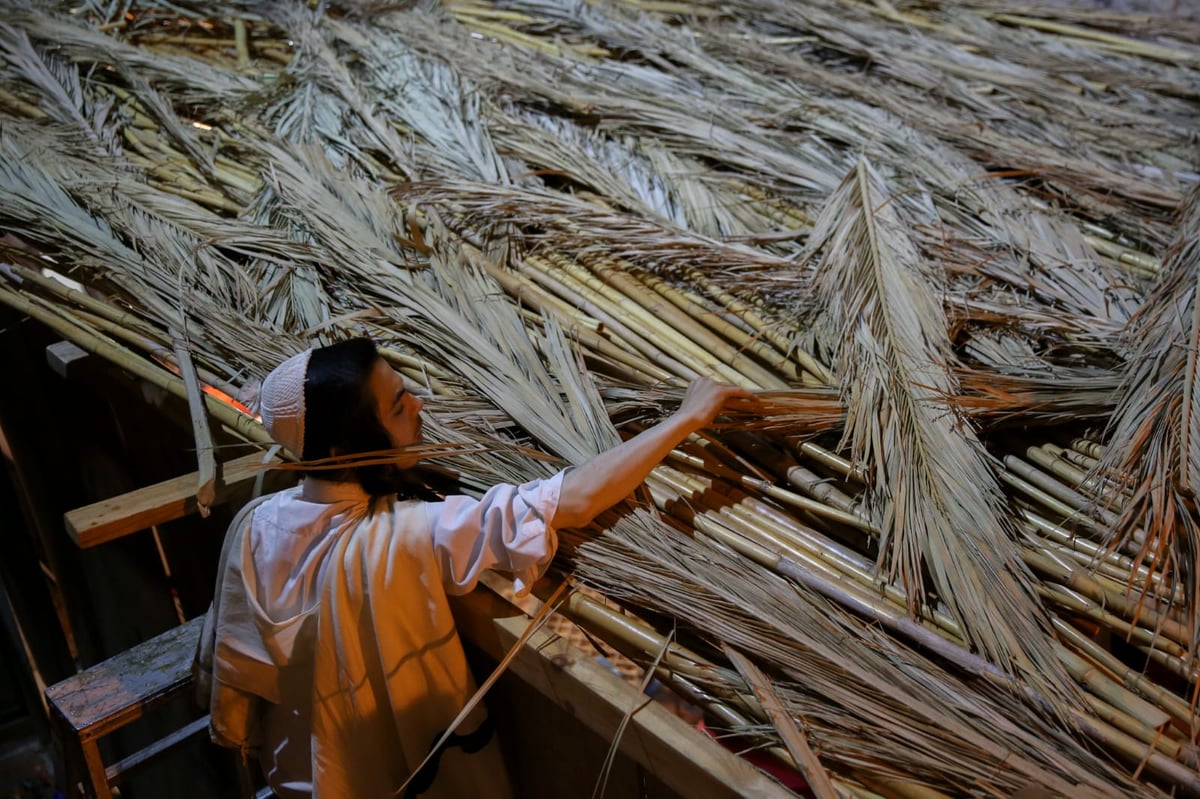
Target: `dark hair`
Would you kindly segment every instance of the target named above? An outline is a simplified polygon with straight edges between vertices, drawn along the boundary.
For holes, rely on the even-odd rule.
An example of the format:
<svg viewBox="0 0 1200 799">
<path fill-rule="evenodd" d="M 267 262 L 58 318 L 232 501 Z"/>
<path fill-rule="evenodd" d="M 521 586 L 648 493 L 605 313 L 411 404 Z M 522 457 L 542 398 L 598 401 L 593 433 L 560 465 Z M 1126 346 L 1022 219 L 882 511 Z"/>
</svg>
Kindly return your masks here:
<svg viewBox="0 0 1200 799">
<path fill-rule="evenodd" d="M 305 423 L 302 459 L 310 461 L 341 455 L 349 455 L 393 448 L 388 434 L 378 417 L 374 395 L 368 390 L 368 381 L 380 357 L 375 344 L 368 338 L 356 338 L 314 350 L 309 361 L 304 387 Z M 312 470 L 304 473 L 322 479 L 358 482 L 369 495 L 376 497 L 397 492 L 405 481 L 402 469 L 392 464 L 352 466 L 339 470 Z"/>
</svg>

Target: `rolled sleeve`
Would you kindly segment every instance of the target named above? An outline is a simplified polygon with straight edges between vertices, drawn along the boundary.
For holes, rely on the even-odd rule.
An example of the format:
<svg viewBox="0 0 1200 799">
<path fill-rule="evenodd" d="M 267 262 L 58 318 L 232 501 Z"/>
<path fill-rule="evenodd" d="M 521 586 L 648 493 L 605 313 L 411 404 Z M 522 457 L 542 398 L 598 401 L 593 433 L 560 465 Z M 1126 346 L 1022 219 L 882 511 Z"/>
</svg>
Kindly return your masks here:
<svg viewBox="0 0 1200 799">
<path fill-rule="evenodd" d="M 492 487 L 478 500 L 464 496 L 456 496 L 426 505 L 434 552 L 440 570 L 443 586 L 448 594 L 462 594 L 473 590 L 483 570 L 494 569 L 511 572 L 518 595 L 524 595 L 552 561 L 557 545 L 557 537 L 551 523 L 557 509 L 564 471 L 552 477 L 517 485 L 503 484 Z"/>
</svg>

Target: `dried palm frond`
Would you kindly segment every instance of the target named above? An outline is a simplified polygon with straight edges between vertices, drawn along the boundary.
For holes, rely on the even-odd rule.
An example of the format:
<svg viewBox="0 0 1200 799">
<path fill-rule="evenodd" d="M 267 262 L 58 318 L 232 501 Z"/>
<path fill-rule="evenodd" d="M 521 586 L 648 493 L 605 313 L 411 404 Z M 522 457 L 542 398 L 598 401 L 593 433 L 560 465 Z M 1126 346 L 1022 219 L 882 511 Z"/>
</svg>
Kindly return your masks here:
<svg viewBox="0 0 1200 799">
<path fill-rule="evenodd" d="M 52 119 L 74 127 L 94 141 L 98 153 L 112 154 L 117 150 L 111 117 L 112 97 L 89 102 L 81 88 L 78 69 L 65 63 L 58 57 L 44 51 L 35 50 L 25 30 L 0 23 L 0 56 L 4 62 L 6 72 L 17 77 L 36 91 L 42 108 Z"/>
<path fill-rule="evenodd" d="M 1136 43 L 1109 18 L 948 3 L 546 2 L 531 0 L 409 7 L 348 3 L 303 7 L 260 0 L 92 2 L 71 10 L 46 0 L 13 8 L 0 27 L 0 227 L 17 266 L 5 268 L 0 300 L 167 389 L 186 395 L 172 333 L 183 327 L 207 408 L 250 440 L 265 440 L 260 425 L 210 397 L 208 385 L 230 394 L 303 345 L 371 333 L 395 367 L 430 391 L 425 431 L 441 461 L 427 473 L 435 489 L 479 493 L 496 482 L 542 478 L 617 441 L 610 416 L 631 432 L 668 412 L 696 373 L 774 388 L 687 444 L 649 482 L 663 517 L 625 507 L 564 549 L 560 562 L 633 607 L 658 613 L 704 655 L 687 667 L 668 649 L 657 671 L 732 727 L 775 752 L 794 734 L 767 721 L 755 693 L 721 658 L 725 646 L 746 653 L 772 684 L 756 692 L 798 718 L 837 790 L 903 792 L 1002 797 L 1030 783 L 1064 794 L 1128 796 L 1196 785 L 1189 761 L 1192 714 L 1185 697 L 1120 662 L 1087 635 L 1122 637 L 1186 686 L 1197 682 L 1179 561 L 1142 549 L 1140 534 L 1106 549 L 1104 533 L 1134 501 L 1138 484 L 1090 476 L 1106 450 L 1093 431 L 1115 406 L 1114 375 L 1138 349 L 1116 337 L 1158 273 L 1167 209 L 1197 181 L 1195 77 L 1187 36 Z M 1140 315 L 1185 342 L 1184 314 L 1159 293 Z M 1183 393 L 1163 384 L 1166 430 L 1181 430 Z M 86 283 L 86 295 L 40 274 L 46 266 Z M 818 229 L 812 221 L 848 170 L 852 172 Z M 832 371 L 813 356 L 814 345 L 845 354 Z M 1186 443 L 1165 433 L 1154 457 Z M 813 318 L 841 327 L 807 331 Z M 1161 20 L 1128 28 L 1162 32 Z"/>
<path fill-rule="evenodd" d="M 1164 258 L 1166 269 L 1163 280 L 1128 329 L 1131 357 L 1118 408 L 1110 425 L 1110 444 L 1096 471 L 1130 493 L 1111 529 L 1113 547 L 1132 542 L 1136 546 L 1138 560 L 1184 586 L 1191 637 L 1188 656 L 1195 658 L 1200 642 L 1200 523 L 1194 499 L 1200 492 L 1200 392 L 1197 369 L 1200 358 L 1200 296 L 1200 191 L 1193 191 L 1181 210 L 1176 239 Z M 1144 582 L 1137 588 L 1146 592 L 1150 586 Z"/>
<path fill-rule="evenodd" d="M 107 65 L 142 77 L 161 90 L 169 87 L 175 100 L 182 106 L 201 106 L 242 101 L 261 89 L 256 82 L 231 70 L 216 67 L 204 60 L 155 53 L 126 43 L 72 20 L 44 12 L 21 10 L 11 10 L 5 13 L 8 24 L 21 27 L 35 42 L 52 42 L 62 56 L 77 63 Z"/>
<path fill-rule="evenodd" d="M 815 252 L 823 252 L 814 284 L 823 312 L 815 321 L 819 336 L 834 355 L 848 419 L 843 439 L 859 463 L 871 473 L 867 512 L 881 533 L 880 566 L 906 590 L 914 611 L 924 602 L 927 576 L 961 625 L 968 641 L 1009 673 L 1021 673 L 1063 699 L 1073 696 L 1054 656 L 1043 643 L 1048 623 L 1035 597 L 1030 576 L 1020 564 L 1013 545 L 1014 533 L 1001 511 L 1001 494 L 977 437 L 944 397 L 958 393 L 950 369 L 953 357 L 935 287 L 906 234 L 900 204 L 866 161 L 860 161 L 828 203 L 809 242 Z"/>
</svg>

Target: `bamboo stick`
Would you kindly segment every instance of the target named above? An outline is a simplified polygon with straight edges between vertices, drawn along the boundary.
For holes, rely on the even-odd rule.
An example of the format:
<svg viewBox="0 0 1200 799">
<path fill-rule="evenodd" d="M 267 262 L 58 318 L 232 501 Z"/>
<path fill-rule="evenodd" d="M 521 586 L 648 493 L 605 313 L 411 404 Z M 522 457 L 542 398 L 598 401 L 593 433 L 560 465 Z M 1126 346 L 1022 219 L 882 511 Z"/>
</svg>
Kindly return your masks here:
<svg viewBox="0 0 1200 799">
<path fill-rule="evenodd" d="M 1099 465 L 1100 461 L 1073 449 L 1061 449 L 1061 456 L 1062 456 L 1086 473 L 1092 471 Z"/>
<path fill-rule="evenodd" d="M 1128 569 L 1124 569 L 1107 559 L 1094 559 L 1079 551 L 1065 546 L 1047 538 L 1036 537 L 1030 540 L 1037 548 L 1050 554 L 1059 561 L 1070 561 L 1072 568 L 1077 567 L 1085 570 L 1087 574 L 1106 578 L 1114 584 L 1108 588 L 1129 598 L 1129 591 L 1124 587 L 1130 583 L 1132 577 Z M 1152 609 L 1168 612 L 1171 607 L 1159 608 L 1159 599 L 1163 595 L 1157 591 L 1161 586 L 1153 583 L 1154 594 L 1143 594 L 1139 601 L 1149 602 Z"/>
<path fill-rule="evenodd" d="M 1127 734 L 1098 719 L 1092 718 L 1079 714 L 1076 719 L 1082 730 L 1097 742 L 1109 750 L 1122 756 L 1128 761 L 1134 763 L 1144 763 L 1147 771 L 1186 792 L 1190 796 L 1200 795 L 1200 773 L 1181 764 L 1173 761 L 1156 751 L 1148 750 L 1143 744 Z"/>
<path fill-rule="evenodd" d="M 246 21 L 240 17 L 235 19 L 233 23 L 235 38 L 234 42 L 237 55 L 237 64 L 238 68 L 243 70 L 249 67 L 251 58 Z"/>
<path fill-rule="evenodd" d="M 801 453 L 824 466 L 831 469 L 844 478 L 862 484 L 868 483 L 865 471 L 848 460 L 822 447 L 811 441 L 804 441 L 798 443 L 798 448 Z"/>
<path fill-rule="evenodd" d="M 588 288 L 595 302 L 608 302 L 609 312 L 648 341 L 655 342 L 680 353 L 680 358 L 690 365 L 694 364 L 710 377 L 732 383 L 746 383 L 745 378 L 726 366 L 721 360 L 698 345 L 685 333 L 647 312 L 636 300 L 632 301 L 573 260 L 559 254 L 548 254 L 547 260 L 580 285 Z M 763 388 L 751 381 L 747 388 Z"/>
<path fill-rule="evenodd" d="M 1054 512 L 1068 522 L 1078 525 L 1094 535 L 1100 535 L 1102 530 L 1101 522 L 1088 516 L 1075 505 L 1063 501 L 1053 494 L 1044 490 L 1041 486 L 1024 479 L 1008 469 L 998 471 L 998 476 L 1001 481 L 1027 497 L 1032 503 Z M 1084 504 L 1082 497 L 1078 497 L 1080 504 Z"/>
<path fill-rule="evenodd" d="M 1113 654 L 1082 634 L 1078 629 L 1064 621 L 1056 614 L 1050 614 L 1051 622 L 1058 633 L 1070 646 L 1107 670 L 1128 687 L 1153 703 L 1168 714 L 1178 729 L 1190 734 L 1196 721 L 1190 706 L 1181 698 L 1151 680 L 1142 673 L 1133 670 L 1117 659 Z"/>
<path fill-rule="evenodd" d="M 1 88 L 0 89 L 0 104 L 17 111 L 23 115 L 32 119 L 45 119 L 47 115 L 40 108 Z"/>
<path fill-rule="evenodd" d="M 535 307 L 542 316 L 556 317 L 568 336 L 599 359 L 626 367 L 625 377 L 632 383 L 643 385 L 677 382 L 673 374 L 645 359 L 634 350 L 617 346 L 599 333 L 605 327 L 597 320 L 584 316 L 580 310 L 542 289 L 529 278 L 516 272 L 503 269 L 486 258 L 472 245 L 463 245 L 463 252 L 471 263 L 485 271 L 516 301 Z"/>
<path fill-rule="evenodd" d="M 749 324 L 776 348 L 791 355 L 799 365 L 815 377 L 823 385 L 836 387 L 836 383 L 830 371 L 810 354 L 786 340 L 776 332 L 778 325 L 767 322 L 748 304 L 721 289 L 696 270 L 690 270 L 687 274 L 688 280 L 698 286 L 703 292 Z"/>
<path fill-rule="evenodd" d="M 1074 652 L 1064 647 L 1060 651 L 1061 659 L 1074 679 L 1086 688 L 1091 695 L 1103 700 L 1108 705 L 1134 718 L 1149 731 L 1143 742 L 1152 745 L 1158 736 L 1155 731 L 1170 722 L 1170 715 L 1125 688 Z"/>
<path fill-rule="evenodd" d="M 1147 627 L 1185 647 L 1190 640 L 1190 633 L 1181 625 L 1139 606 L 1137 602 L 1128 599 L 1116 591 L 1110 590 L 1096 578 L 1080 573 L 1040 552 L 1035 552 L 1026 547 L 1022 549 L 1022 558 L 1031 568 L 1075 592 L 1096 602 L 1120 616 Z"/>
<path fill-rule="evenodd" d="M 1012 685 L 1011 678 L 996 671 L 992 665 L 937 636 L 928 636 L 927 630 L 906 617 L 883 611 L 882 607 L 868 601 L 856 601 L 853 594 L 834 590 L 830 584 L 816 578 L 813 568 L 803 568 L 780 555 L 739 536 L 721 525 L 711 524 L 705 515 L 693 518 L 698 532 L 713 536 L 742 554 L 823 594 L 845 607 L 850 607 L 931 649 L 970 673 L 999 680 L 1003 684 Z M 1176 754 L 1180 751 L 1177 745 L 1154 734 L 1150 727 L 1168 723 L 1169 715 L 1141 701 L 1109 680 L 1101 679 L 1098 672 L 1090 674 L 1080 659 L 1063 649 L 1068 665 L 1076 665 L 1072 670 L 1093 691 L 1099 690 L 1109 703 L 1114 699 L 1123 705 L 1150 717 L 1150 723 L 1139 722 L 1097 698 L 1090 703 L 1103 716 L 1143 735 L 1147 740 L 1141 742 L 1109 725 L 1078 713 L 1074 713 L 1075 721 L 1093 737 L 1117 748 L 1127 755 L 1137 754 L 1156 774 L 1182 780 L 1188 785 L 1199 784 L 1200 775 L 1167 759 L 1161 753 L 1145 748 L 1146 743 Z"/>
<path fill-rule="evenodd" d="M 835 580 L 847 580 L 858 585 L 871 596 L 881 596 L 889 600 L 895 608 L 902 610 L 909 608 L 910 602 L 902 588 L 879 579 L 868 561 L 804 526 L 783 512 L 749 496 L 722 492 L 715 486 L 711 477 L 685 474 L 667 467 L 659 467 L 652 475 L 652 479 L 663 480 L 676 492 L 688 498 L 691 504 L 704 503 L 703 496 L 710 492 L 717 493 L 721 498 L 717 505 L 719 517 L 731 517 L 721 521 L 766 548 L 785 552 L 796 562 L 830 575 Z M 955 620 L 934 608 L 919 608 L 920 617 L 954 638 L 961 639 L 961 633 Z"/>
<path fill-rule="evenodd" d="M 1038 593 L 1044 598 L 1070 611 L 1083 616 L 1113 631 L 1136 645 L 1151 647 L 1157 646 L 1160 652 L 1169 656 L 1171 661 L 1179 663 L 1187 654 L 1183 648 L 1171 641 L 1157 637 L 1152 631 L 1135 625 L 1127 620 L 1109 612 L 1093 601 L 1075 593 L 1064 587 L 1043 583 L 1036 586 Z M 1181 676 L 1187 676 L 1186 672 L 1182 672 Z"/>
<path fill-rule="evenodd" d="M 605 325 L 608 333 L 659 367 L 684 380 L 689 381 L 699 377 L 699 373 L 676 359 L 665 354 L 661 349 L 627 327 L 623 323 L 576 289 L 553 277 L 548 264 L 535 256 L 530 256 L 523 261 L 533 268 L 526 274 L 541 286 L 599 320 Z"/>
<path fill-rule="evenodd" d="M 1200 690 L 1200 667 L 1195 666 L 1186 652 L 1174 651 L 1163 651 L 1171 647 L 1164 647 L 1164 640 L 1152 638 L 1136 647 L 1149 659 L 1162 666 Z M 1189 665 L 1190 661 L 1193 665 Z"/>
<path fill-rule="evenodd" d="M 743 729 L 750 726 L 750 720 L 722 700 L 699 688 L 694 681 L 698 679 L 710 683 L 719 675 L 716 666 L 688 649 L 666 639 L 653 628 L 640 619 L 618 612 L 578 592 L 572 592 L 568 599 L 557 611 L 582 627 L 600 636 L 616 650 L 638 662 L 650 662 L 657 678 L 732 729 Z M 767 751 L 788 767 L 798 768 L 787 751 L 777 746 L 770 746 Z M 751 706 L 746 709 L 765 719 L 763 708 Z M 654 661 L 659 652 L 667 652 L 667 657 Z"/>
<path fill-rule="evenodd" d="M 654 291 L 672 303 L 691 318 L 697 320 L 739 347 L 752 353 L 791 381 L 800 381 L 800 373 L 795 365 L 785 354 L 780 352 L 760 337 L 752 335 L 741 328 L 727 321 L 724 317 L 696 302 L 692 296 L 676 289 L 668 284 L 660 277 L 648 273 L 639 276 L 641 280 Z"/>
<path fill-rule="evenodd" d="M 869 525 L 857 515 L 850 513 L 778 487 L 765 481 L 744 475 L 742 479 L 744 485 L 793 507 L 810 513 L 821 518 L 854 527 L 861 530 L 870 531 Z M 672 460 L 694 466 L 703 469 L 703 462 L 681 452 L 672 452 L 668 457 Z"/>
<path fill-rule="evenodd" d="M 810 229 L 814 226 L 815 221 L 801 210 L 792 205 L 770 197 L 763 191 L 749 184 L 743 183 L 738 186 L 738 191 L 750 197 L 781 215 L 780 220 L 787 224 L 799 224 L 804 227 Z"/>
<path fill-rule="evenodd" d="M 488 272 L 509 294 L 520 300 L 529 302 L 543 314 L 558 317 L 567 335 L 573 338 L 604 358 L 613 360 L 649 377 L 651 382 L 670 383 L 680 379 L 674 372 L 652 360 L 643 355 L 641 350 L 626 346 L 620 347 L 607 338 L 604 323 L 583 317 L 581 311 L 542 289 L 526 276 L 506 271 L 487 263 L 485 259 L 480 262 L 485 264 Z"/>
<path fill-rule="evenodd" d="M 657 297 L 658 293 L 629 273 L 627 265 L 622 266 L 617 259 L 584 257 L 583 262 L 605 282 L 618 290 L 623 297 L 636 303 L 653 317 L 672 327 L 698 346 L 701 351 L 706 351 L 737 374 L 743 375 L 759 388 L 769 390 L 785 390 L 788 384 L 747 356 L 738 351 L 724 339 L 716 335 L 705 325 L 697 325 L 697 320 L 669 302 L 664 302 Z"/>
<path fill-rule="evenodd" d="M 1111 258 L 1120 265 L 1131 267 L 1140 274 L 1150 277 L 1157 275 L 1161 269 L 1161 262 L 1155 257 L 1129 249 L 1109 240 L 1084 234 L 1084 240 L 1098 252 Z"/>
<path fill-rule="evenodd" d="M 1122 491 L 1102 491 L 1105 487 L 1102 481 L 1091 477 L 1063 456 L 1061 449 L 1049 444 L 1027 448 L 1026 455 L 1034 464 L 1043 468 L 1078 491 L 1090 493 L 1111 510 L 1120 512 Z"/>
<path fill-rule="evenodd" d="M 1076 438 L 1071 441 L 1071 447 L 1077 451 L 1097 461 L 1103 458 L 1105 450 L 1103 446 L 1091 440 L 1080 438 Z"/>
</svg>

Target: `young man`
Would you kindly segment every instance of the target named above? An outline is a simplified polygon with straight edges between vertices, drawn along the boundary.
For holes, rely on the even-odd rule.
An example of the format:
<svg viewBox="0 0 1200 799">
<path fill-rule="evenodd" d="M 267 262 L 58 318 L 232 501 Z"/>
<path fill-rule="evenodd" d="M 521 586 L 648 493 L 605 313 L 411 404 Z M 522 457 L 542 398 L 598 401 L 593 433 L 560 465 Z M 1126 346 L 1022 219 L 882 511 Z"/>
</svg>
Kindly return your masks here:
<svg viewBox="0 0 1200 799">
<path fill-rule="evenodd" d="M 577 467 L 522 485 L 497 484 L 478 500 L 461 495 L 430 502 L 405 497 L 403 475 L 416 459 L 330 471 L 308 471 L 300 486 L 274 494 L 238 515 L 228 534 L 200 655 L 201 684 L 210 680 L 212 731 L 217 742 L 257 753 L 270 786 L 281 799 L 395 796 L 475 690 L 445 597 L 472 591 L 484 569 L 511 571 L 519 591 L 534 583 L 554 557 L 557 529 L 582 526 L 632 492 L 660 460 L 691 433 L 710 424 L 728 398 L 751 396 L 735 387 L 700 379 L 691 385 L 679 410 L 666 420 Z M 261 386 L 260 411 L 270 435 L 304 461 L 421 444 L 421 403 L 367 339 L 358 339 L 295 355 L 273 370 Z M 510 797 L 510 787 L 485 714 L 480 709 L 461 724 L 439 753 L 411 779 L 404 795 L 430 799 Z"/>
</svg>

